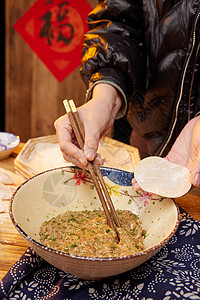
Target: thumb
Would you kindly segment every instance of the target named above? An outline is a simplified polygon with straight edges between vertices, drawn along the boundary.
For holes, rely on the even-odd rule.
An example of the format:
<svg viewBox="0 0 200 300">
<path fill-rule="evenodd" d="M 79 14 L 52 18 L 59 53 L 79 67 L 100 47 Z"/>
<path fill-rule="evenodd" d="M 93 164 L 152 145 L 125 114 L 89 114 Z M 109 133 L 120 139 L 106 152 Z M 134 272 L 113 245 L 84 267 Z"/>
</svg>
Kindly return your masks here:
<svg viewBox="0 0 200 300">
<path fill-rule="evenodd" d="M 99 136 L 98 131 L 95 131 L 94 127 L 86 127 L 85 130 L 85 140 L 84 149 L 84 153 L 87 159 L 90 161 L 94 160 L 94 158 L 95 158 L 99 143 Z"/>
<path fill-rule="evenodd" d="M 197 187 L 198 186 L 200 186 L 200 146 L 197 153 L 198 154 L 190 158 L 189 159 L 187 166 L 190 171 L 191 169 L 191 176 L 192 184 Z"/>
<path fill-rule="evenodd" d="M 192 172 L 192 181 L 193 185 L 197 187 L 200 186 L 200 153 L 199 151 L 197 158 L 196 156 L 196 160 L 195 160 Z"/>
</svg>

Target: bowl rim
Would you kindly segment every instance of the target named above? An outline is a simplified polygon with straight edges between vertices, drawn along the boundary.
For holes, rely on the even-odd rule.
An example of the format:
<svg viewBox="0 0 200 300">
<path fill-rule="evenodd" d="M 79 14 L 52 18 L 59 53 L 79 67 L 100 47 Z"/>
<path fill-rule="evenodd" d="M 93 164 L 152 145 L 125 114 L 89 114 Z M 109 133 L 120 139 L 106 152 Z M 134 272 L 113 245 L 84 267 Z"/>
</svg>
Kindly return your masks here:
<svg viewBox="0 0 200 300">
<path fill-rule="evenodd" d="M 10 132 L 4 132 L 0 131 L 0 136 L 3 135 L 13 136 L 15 139 L 12 143 L 15 143 L 15 145 L 11 147 L 9 147 L 9 143 L 7 147 L 7 144 L 0 144 L 2 145 L 6 145 L 7 148 L 3 150 L 0 150 L 1 154 L 2 153 L 6 151 L 11 150 L 15 148 L 19 145 L 20 141 L 20 136 Z"/>
<path fill-rule="evenodd" d="M 113 261 L 117 260 L 130 259 L 135 257 L 139 257 L 150 253 L 156 250 L 161 248 L 168 242 L 178 229 L 180 221 L 180 210 L 178 205 L 174 199 L 170 198 L 174 202 L 177 212 L 177 217 L 176 222 L 173 229 L 169 235 L 159 243 L 158 243 L 151 247 L 138 253 L 137 253 L 130 255 L 123 256 L 107 257 L 89 257 L 69 254 L 65 252 L 54 249 L 44 245 L 28 235 L 21 227 L 17 222 L 15 219 L 13 211 L 13 204 L 15 196 L 20 189 L 27 183 L 32 179 L 37 177 L 43 174 L 57 170 L 60 170 L 68 168 L 80 169 L 81 170 L 80 168 L 74 165 L 70 166 L 66 166 L 54 168 L 47 170 L 41 172 L 24 181 L 21 185 L 17 187 L 11 198 L 10 203 L 9 210 L 9 214 L 13 224 L 20 234 L 27 240 L 36 246 L 40 246 L 43 250 L 64 256 L 68 257 L 69 258 L 80 259 L 88 261 L 108 261 L 112 260 Z M 100 169 L 117 171 L 125 173 L 131 173 L 134 177 L 134 173 L 128 171 L 120 170 L 115 168 L 105 167 L 101 166 Z"/>
</svg>

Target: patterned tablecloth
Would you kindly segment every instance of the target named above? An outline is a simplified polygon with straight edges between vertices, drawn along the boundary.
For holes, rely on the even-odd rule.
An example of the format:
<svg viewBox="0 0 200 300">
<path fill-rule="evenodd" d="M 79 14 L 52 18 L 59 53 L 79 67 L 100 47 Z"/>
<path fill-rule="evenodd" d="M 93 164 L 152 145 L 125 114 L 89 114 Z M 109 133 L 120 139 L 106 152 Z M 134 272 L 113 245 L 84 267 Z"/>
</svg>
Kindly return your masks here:
<svg viewBox="0 0 200 300">
<path fill-rule="evenodd" d="M 200 222 L 196 221 L 185 212 L 181 210 L 181 221 L 178 229 L 176 233 L 164 248 L 146 262 L 138 267 L 130 271 L 111 278 L 104 279 L 100 281 L 87 281 L 78 278 L 69 273 L 65 273 L 49 264 L 39 257 L 33 250 L 29 248 L 4 277 L 0 283 L 0 299 L 15 299 L 30 300 L 34 299 L 71 300 L 83 300 L 87 299 L 94 300 L 117 300 L 140 299 L 144 300 L 177 299 L 200 299 Z"/>
</svg>

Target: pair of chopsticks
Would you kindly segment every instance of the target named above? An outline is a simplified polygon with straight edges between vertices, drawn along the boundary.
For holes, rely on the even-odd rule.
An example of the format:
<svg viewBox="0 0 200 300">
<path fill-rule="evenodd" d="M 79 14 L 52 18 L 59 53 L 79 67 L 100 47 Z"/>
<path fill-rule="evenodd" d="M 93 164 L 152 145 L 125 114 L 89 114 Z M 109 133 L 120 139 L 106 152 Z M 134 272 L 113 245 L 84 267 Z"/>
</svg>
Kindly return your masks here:
<svg viewBox="0 0 200 300">
<path fill-rule="evenodd" d="M 116 227 L 120 227 L 120 222 L 116 212 L 108 191 L 100 170 L 97 162 L 95 160 L 92 162 L 88 161 L 87 167 L 90 174 L 99 197 L 104 211 L 106 216 L 107 222 L 110 227 L 115 230 L 117 236 L 117 240 L 119 243 L 119 236 Z M 63 102 L 65 108 L 69 118 L 72 127 L 80 148 L 83 150 L 84 146 L 84 130 L 83 125 L 80 120 L 79 115 L 74 102 L 73 100 L 69 100 L 69 101 L 65 99 Z M 101 189 L 101 188 L 102 187 L 104 194 L 104 196 Z M 107 205 L 107 202 L 110 208 L 110 211 Z M 105 194 L 105 199 L 104 197 Z M 101 187 L 100 186 L 101 183 Z"/>
</svg>

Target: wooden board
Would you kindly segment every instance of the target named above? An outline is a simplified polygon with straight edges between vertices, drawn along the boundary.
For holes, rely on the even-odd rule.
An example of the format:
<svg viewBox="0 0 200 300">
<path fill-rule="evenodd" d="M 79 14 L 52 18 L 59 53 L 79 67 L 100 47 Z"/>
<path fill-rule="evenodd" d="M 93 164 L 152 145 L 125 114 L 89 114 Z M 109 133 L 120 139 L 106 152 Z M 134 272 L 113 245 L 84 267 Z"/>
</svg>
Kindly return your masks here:
<svg viewBox="0 0 200 300">
<path fill-rule="evenodd" d="M 5 212 L 0 213 L 0 279 L 7 273 L 8 269 L 12 267 L 12 266 L 21 256 L 24 253 L 28 246 L 26 242 L 22 236 L 18 232 L 15 228 L 10 218 L 8 210 L 6 208 Z M 7 171 L 14 181 L 13 187 L 19 186 L 20 184 L 24 182 L 24 179 L 13 172 L 12 173 L 13 158 L 10 157 L 9 159 L 0 162 L 0 166 L 5 169 L 5 161 L 7 161 Z M 10 200 L 3 200 L 3 204 L 9 207 Z M 12 166 L 10 163 L 12 160 Z"/>
<path fill-rule="evenodd" d="M 64 160 L 58 144 L 57 135 L 50 135 L 42 137 L 30 139 L 24 145 L 14 162 L 15 170 L 25 178 L 29 178 L 39 173 L 52 168 L 66 166 L 70 164 L 65 161 Z M 126 171 L 133 172 L 137 163 L 140 161 L 140 157 L 138 149 L 105 136 L 101 139 L 100 144 L 98 151 L 100 154 L 104 153 L 104 167 L 111 167 Z M 119 155 L 117 157 L 117 151 Z"/>
</svg>

